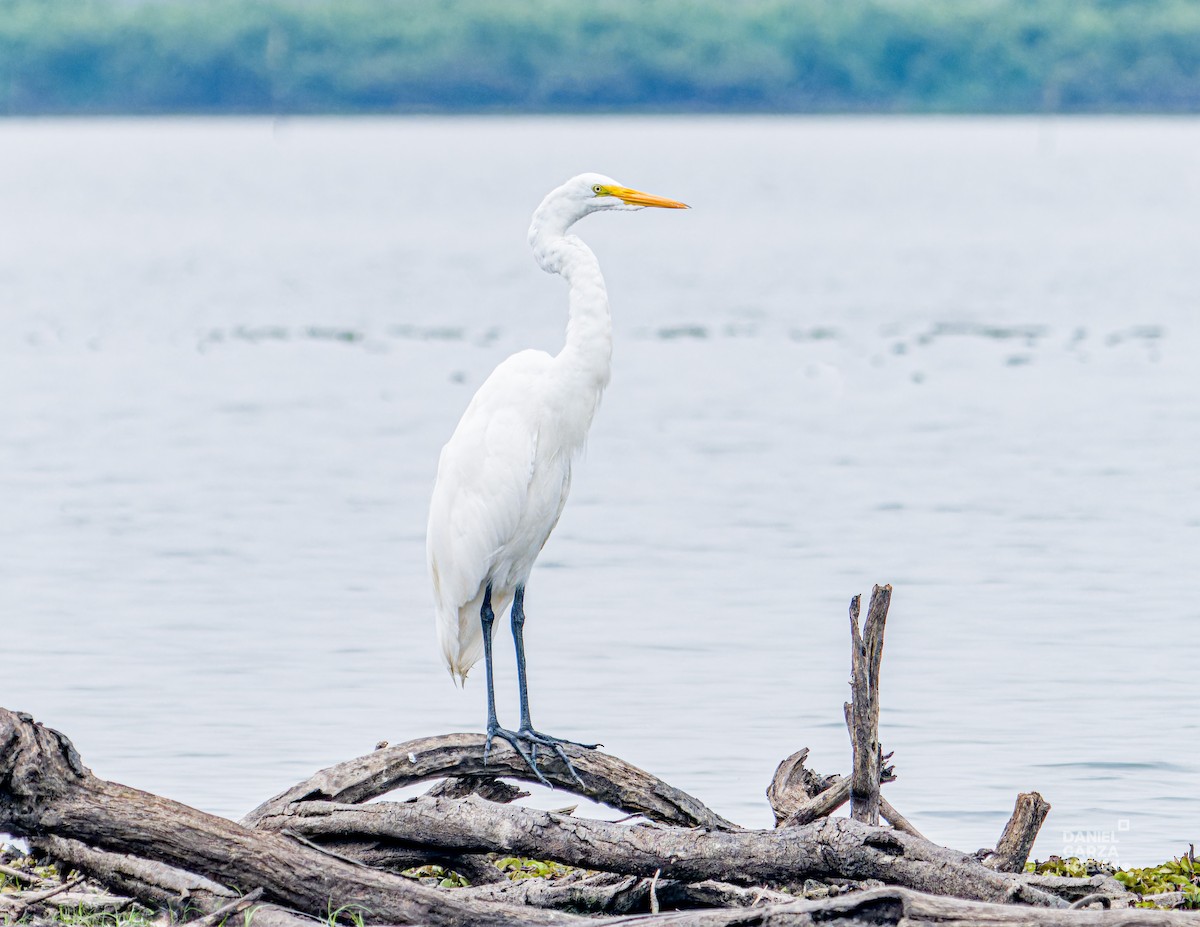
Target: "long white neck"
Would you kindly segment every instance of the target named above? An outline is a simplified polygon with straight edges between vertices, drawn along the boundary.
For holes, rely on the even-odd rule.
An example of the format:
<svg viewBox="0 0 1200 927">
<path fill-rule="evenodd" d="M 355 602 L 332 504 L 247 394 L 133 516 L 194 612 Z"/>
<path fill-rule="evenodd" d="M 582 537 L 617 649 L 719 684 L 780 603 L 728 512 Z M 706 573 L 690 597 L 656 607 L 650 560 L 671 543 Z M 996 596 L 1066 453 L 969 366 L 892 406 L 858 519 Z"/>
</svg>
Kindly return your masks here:
<svg viewBox="0 0 1200 927">
<path fill-rule="evenodd" d="M 569 285 L 569 314 L 565 345 L 555 360 L 562 378 L 574 389 L 593 394 L 589 404 L 592 412 L 611 376 L 612 326 L 605 283 L 596 257 L 582 240 L 566 232 L 580 216 L 568 201 L 552 192 L 535 211 L 529 233 L 529 240 L 535 259 L 544 271 L 561 275 Z M 590 411 L 586 418 L 590 425 Z"/>
</svg>

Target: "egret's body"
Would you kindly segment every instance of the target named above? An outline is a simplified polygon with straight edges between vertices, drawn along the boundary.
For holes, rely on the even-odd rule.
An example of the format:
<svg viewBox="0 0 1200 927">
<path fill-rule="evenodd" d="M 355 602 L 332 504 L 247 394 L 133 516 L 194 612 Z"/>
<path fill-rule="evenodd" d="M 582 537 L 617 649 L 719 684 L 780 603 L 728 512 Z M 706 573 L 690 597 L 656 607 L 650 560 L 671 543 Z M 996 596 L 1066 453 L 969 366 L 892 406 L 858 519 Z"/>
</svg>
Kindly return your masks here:
<svg viewBox="0 0 1200 927">
<path fill-rule="evenodd" d="M 488 664 L 488 744 L 494 735 L 503 737 L 527 758 L 536 773 L 536 746 L 551 746 L 570 767 L 557 739 L 533 730 L 529 717 L 523 642 L 523 591 L 538 554 L 559 519 L 570 490 L 572 457 L 582 448 L 611 370 L 611 320 L 604 280 L 593 252 L 568 230 L 581 217 L 602 209 L 633 209 L 649 206 L 683 208 L 683 204 L 624 188 L 602 175 L 584 174 L 551 192 L 535 212 L 528 236 L 536 261 L 545 271 L 562 275 L 569 285 L 569 317 L 564 348 L 556 355 L 534 350 L 521 351 L 500 364 L 477 391 L 441 454 L 429 517 L 427 551 L 441 649 L 451 674 L 461 681 L 483 654 Z M 521 699 L 521 727 L 515 732 L 500 728 L 495 717 L 491 659 L 492 620 L 511 606 Z"/>
</svg>

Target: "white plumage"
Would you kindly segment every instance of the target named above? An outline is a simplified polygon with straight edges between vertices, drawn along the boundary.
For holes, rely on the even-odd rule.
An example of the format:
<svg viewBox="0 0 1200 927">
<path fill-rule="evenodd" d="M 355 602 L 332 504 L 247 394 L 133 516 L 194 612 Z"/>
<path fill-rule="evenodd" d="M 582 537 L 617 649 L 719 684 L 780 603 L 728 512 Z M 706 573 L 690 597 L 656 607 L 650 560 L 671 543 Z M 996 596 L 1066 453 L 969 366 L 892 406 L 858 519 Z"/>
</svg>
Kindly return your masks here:
<svg viewBox="0 0 1200 927">
<path fill-rule="evenodd" d="M 494 615 L 503 616 L 525 585 L 538 554 L 559 519 L 570 488 L 572 458 L 583 446 L 603 390 L 609 381 L 612 342 L 608 298 L 598 262 L 590 249 L 567 229 L 593 211 L 649 207 L 686 208 L 683 204 L 623 187 L 604 175 L 583 173 L 549 193 L 535 212 L 528 236 L 535 258 L 544 271 L 563 275 L 569 286 L 569 316 L 565 346 L 556 356 L 537 350 L 520 351 L 500 364 L 477 391 L 440 456 L 428 523 L 427 552 L 441 650 L 451 674 L 461 682 L 485 650 L 481 613 L 488 588 Z M 520 630 L 514 621 L 522 695 L 522 731 L 529 729 Z M 489 733 L 511 734 L 496 728 L 489 666 Z"/>
</svg>

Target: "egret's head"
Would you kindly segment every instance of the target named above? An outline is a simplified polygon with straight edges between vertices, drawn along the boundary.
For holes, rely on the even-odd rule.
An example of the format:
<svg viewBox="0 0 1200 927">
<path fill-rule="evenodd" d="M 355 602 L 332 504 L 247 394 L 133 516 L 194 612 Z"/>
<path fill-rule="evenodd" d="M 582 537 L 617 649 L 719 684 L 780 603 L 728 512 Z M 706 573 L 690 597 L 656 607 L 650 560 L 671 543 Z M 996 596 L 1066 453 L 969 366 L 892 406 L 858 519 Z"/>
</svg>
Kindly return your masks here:
<svg viewBox="0 0 1200 927">
<path fill-rule="evenodd" d="M 578 204 L 583 214 L 604 210 L 632 210 L 650 207 L 681 209 L 689 208 L 686 204 L 627 187 L 604 175 L 595 173 L 584 173 L 573 178 L 560 188 L 571 200 Z"/>
<path fill-rule="evenodd" d="M 564 235 L 575 222 L 591 213 L 606 210 L 634 210 L 646 207 L 686 209 L 686 204 L 625 187 L 606 175 L 586 173 L 574 177 L 548 194 L 534 213 L 529 235 L 531 245 L 536 248 L 539 239 Z"/>
</svg>

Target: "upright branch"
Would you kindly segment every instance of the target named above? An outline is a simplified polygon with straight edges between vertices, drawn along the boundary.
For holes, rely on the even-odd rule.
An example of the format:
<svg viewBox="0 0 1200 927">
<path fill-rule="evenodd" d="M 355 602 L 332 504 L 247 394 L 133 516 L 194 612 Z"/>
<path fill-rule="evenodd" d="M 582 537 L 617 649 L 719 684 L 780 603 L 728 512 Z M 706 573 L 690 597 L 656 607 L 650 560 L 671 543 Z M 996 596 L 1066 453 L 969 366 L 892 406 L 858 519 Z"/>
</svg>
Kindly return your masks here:
<svg viewBox="0 0 1200 927">
<path fill-rule="evenodd" d="M 1007 823 L 993 854 L 984 859 L 984 865 L 1001 872 L 1022 872 L 1041 826 L 1051 807 L 1038 792 L 1018 794 L 1013 814 Z"/>
<path fill-rule="evenodd" d="M 880 775 L 882 756 L 878 735 L 880 705 L 879 686 L 884 630 L 892 589 L 890 585 L 874 585 L 864 629 L 859 628 L 860 596 L 854 596 L 850 606 L 850 620 L 852 636 L 852 701 L 846 705 L 853 747 L 853 767 L 850 786 L 851 815 L 854 820 L 878 826 L 880 817 Z"/>
</svg>

